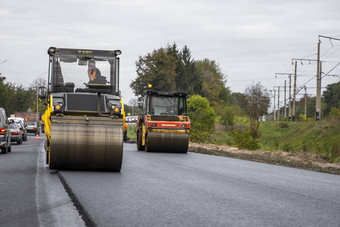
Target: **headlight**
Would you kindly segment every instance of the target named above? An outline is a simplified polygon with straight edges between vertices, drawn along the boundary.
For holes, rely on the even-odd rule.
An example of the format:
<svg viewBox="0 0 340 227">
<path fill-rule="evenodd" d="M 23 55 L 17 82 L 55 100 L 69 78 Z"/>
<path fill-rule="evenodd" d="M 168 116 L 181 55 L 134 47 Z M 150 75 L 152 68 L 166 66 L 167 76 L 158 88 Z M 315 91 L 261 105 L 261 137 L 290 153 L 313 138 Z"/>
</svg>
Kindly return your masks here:
<svg viewBox="0 0 340 227">
<path fill-rule="evenodd" d="M 120 113 L 120 108 L 116 107 L 114 109 L 115 114 L 116 113 Z"/>
</svg>

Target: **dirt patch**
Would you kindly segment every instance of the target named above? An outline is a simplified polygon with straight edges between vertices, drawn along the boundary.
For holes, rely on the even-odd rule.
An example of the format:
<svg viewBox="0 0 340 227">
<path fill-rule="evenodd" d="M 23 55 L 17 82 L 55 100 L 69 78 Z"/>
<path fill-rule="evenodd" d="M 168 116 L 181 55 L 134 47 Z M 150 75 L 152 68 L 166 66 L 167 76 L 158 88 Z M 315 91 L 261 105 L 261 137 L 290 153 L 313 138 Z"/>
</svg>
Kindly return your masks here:
<svg viewBox="0 0 340 227">
<path fill-rule="evenodd" d="M 262 151 L 258 150 L 254 151 L 244 150 L 233 147 L 226 145 L 222 145 L 206 144 L 196 143 L 190 142 L 189 147 L 189 152 L 193 152 L 234 158 L 247 160 L 265 163 L 278 165 L 297 168 L 340 175 L 340 163 L 330 163 L 327 157 L 321 155 L 305 152 L 290 152 L 276 151 L 272 152 L 268 151 Z"/>
</svg>

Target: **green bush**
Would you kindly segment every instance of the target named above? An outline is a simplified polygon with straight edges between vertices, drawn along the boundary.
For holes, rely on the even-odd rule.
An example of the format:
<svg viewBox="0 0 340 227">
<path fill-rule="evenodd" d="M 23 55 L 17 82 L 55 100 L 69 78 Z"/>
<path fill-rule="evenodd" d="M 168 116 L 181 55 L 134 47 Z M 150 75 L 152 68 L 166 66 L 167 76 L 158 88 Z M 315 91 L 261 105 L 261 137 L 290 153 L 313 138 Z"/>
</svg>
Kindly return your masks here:
<svg viewBox="0 0 340 227">
<path fill-rule="evenodd" d="M 205 142 L 209 139 L 209 135 L 213 133 L 215 125 L 216 114 L 214 110 L 210 105 L 208 99 L 204 98 L 199 95 L 191 95 L 187 101 L 188 111 L 187 111 L 191 121 L 191 130 L 190 139 L 193 141 Z"/>
<path fill-rule="evenodd" d="M 260 148 L 260 146 L 258 140 L 253 138 L 248 130 L 242 132 L 240 131 L 233 131 L 232 133 L 232 137 L 234 141 L 234 145 L 241 149 L 255 150 Z"/>
<path fill-rule="evenodd" d="M 338 160 L 339 160 L 340 156 L 340 149 L 338 141 L 337 143 L 336 141 L 333 145 L 331 152 L 331 160 L 334 162 Z"/>
<path fill-rule="evenodd" d="M 334 119 L 339 118 L 340 118 L 340 109 L 334 108 L 332 108 L 330 114 L 328 115 L 332 118 L 336 118 Z"/>
<path fill-rule="evenodd" d="M 299 115 L 299 121 L 307 122 L 312 120 L 310 119 L 312 118 L 305 117 L 307 116 L 301 113 Z"/>
<path fill-rule="evenodd" d="M 223 113 L 222 112 L 221 117 L 220 121 L 222 125 L 223 124 L 225 126 L 230 126 L 234 125 L 234 122 L 235 112 L 232 106 L 227 106 L 226 108 L 225 106 Z"/>
<path fill-rule="evenodd" d="M 292 149 L 292 147 L 290 143 L 286 142 L 287 143 L 284 143 L 281 147 L 282 150 L 288 152 L 290 152 Z"/>
<path fill-rule="evenodd" d="M 289 127 L 287 123 L 288 122 L 280 121 L 279 126 L 280 128 L 285 129 L 283 128 L 288 128 Z"/>
</svg>

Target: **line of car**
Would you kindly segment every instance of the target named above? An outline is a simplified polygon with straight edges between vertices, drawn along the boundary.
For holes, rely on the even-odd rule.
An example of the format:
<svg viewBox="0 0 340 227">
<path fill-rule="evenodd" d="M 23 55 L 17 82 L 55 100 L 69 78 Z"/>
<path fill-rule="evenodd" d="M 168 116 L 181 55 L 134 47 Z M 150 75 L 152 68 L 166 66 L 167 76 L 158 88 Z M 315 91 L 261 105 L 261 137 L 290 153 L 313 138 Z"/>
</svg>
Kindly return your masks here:
<svg viewBox="0 0 340 227">
<path fill-rule="evenodd" d="M 137 122 L 138 116 L 126 116 L 125 121 L 128 123 L 133 123 Z"/>
<path fill-rule="evenodd" d="M 27 137 L 28 133 L 40 134 L 40 130 L 38 124 L 35 122 L 24 122 L 23 118 L 7 118 L 6 111 L 2 108 L 0 108 L 0 148 L 2 153 L 12 152 L 11 151 L 11 143 L 13 142 L 17 142 L 17 144 L 22 144 L 23 141 L 27 141 Z"/>
</svg>

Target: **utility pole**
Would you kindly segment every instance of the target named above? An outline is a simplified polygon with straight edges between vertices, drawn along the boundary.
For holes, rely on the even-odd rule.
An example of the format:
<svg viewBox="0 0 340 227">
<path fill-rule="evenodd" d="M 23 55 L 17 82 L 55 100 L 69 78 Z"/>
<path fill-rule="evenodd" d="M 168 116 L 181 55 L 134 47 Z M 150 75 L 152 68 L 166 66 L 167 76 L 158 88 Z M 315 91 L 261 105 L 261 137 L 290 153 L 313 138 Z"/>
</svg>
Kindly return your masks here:
<svg viewBox="0 0 340 227">
<path fill-rule="evenodd" d="M 284 80 L 284 119 L 288 118 L 287 117 L 287 113 L 286 102 L 286 80 Z"/>
<path fill-rule="evenodd" d="M 291 75 L 289 75 L 289 119 L 290 121 L 292 116 L 291 103 Z"/>
<path fill-rule="evenodd" d="M 305 85 L 304 89 L 305 87 L 305 107 L 304 114 L 307 119 L 307 88 Z"/>
<path fill-rule="evenodd" d="M 291 76 L 295 74 L 289 73 L 275 73 L 275 77 L 277 77 L 277 75 L 288 75 L 289 77 L 289 105 L 288 109 L 289 107 L 288 116 L 289 116 L 288 119 L 291 120 L 292 113 L 291 106 L 291 98 L 292 100 L 291 95 Z"/>
<path fill-rule="evenodd" d="M 316 120 L 322 119 L 321 118 L 321 81 L 322 63 L 320 60 L 320 46 L 321 42 L 320 38 L 327 38 L 325 39 L 340 41 L 340 39 L 326 36 L 319 35 L 318 39 L 317 54 L 317 83 L 316 102 Z"/>
<path fill-rule="evenodd" d="M 294 88 L 293 93 L 294 91 L 293 100 L 293 110 L 292 117 L 292 121 L 295 121 L 295 109 L 296 93 L 296 86 L 297 70 L 297 61 L 295 61 L 295 66 L 294 81 Z"/>
<path fill-rule="evenodd" d="M 278 108 L 278 120 L 280 120 L 280 104 L 279 106 L 280 98 L 280 86 L 278 86 L 278 106 L 277 104 Z"/>
<path fill-rule="evenodd" d="M 39 100 L 38 95 L 38 85 L 37 87 L 37 101 L 36 99 L 37 105 L 36 118 L 36 122 L 38 123 L 39 122 L 39 118 L 38 105 L 38 98 Z"/>
<path fill-rule="evenodd" d="M 276 92 L 275 88 L 273 89 L 274 93 L 274 121 L 276 121 L 276 109 L 275 102 Z"/>
<path fill-rule="evenodd" d="M 317 53 L 317 83 L 316 100 L 316 120 L 318 120 L 320 119 L 321 103 L 321 80 L 320 63 L 320 44 L 321 42 L 319 38 L 318 42 Z"/>
</svg>

